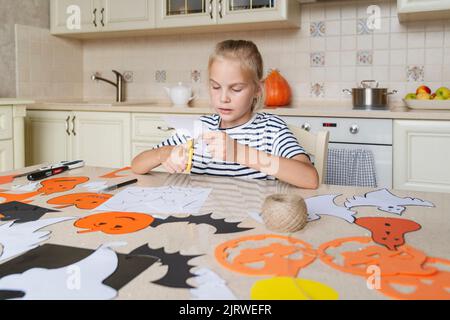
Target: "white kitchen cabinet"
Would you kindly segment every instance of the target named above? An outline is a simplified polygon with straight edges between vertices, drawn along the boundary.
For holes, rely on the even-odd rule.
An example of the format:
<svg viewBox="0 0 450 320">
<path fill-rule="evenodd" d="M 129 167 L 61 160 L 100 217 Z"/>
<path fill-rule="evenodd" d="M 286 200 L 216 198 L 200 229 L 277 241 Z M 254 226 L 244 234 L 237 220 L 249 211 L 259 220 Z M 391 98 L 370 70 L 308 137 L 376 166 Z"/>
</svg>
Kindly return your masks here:
<svg viewBox="0 0 450 320">
<path fill-rule="evenodd" d="M 126 113 L 92 112 L 38 111 L 29 111 L 26 123 L 26 135 L 27 165 L 58 162 L 64 160 L 85 160 L 87 165 L 117 168 L 125 166 L 131 162 L 130 156 L 130 114 Z"/>
<path fill-rule="evenodd" d="M 155 0 L 129 0 L 125 1 L 121 0 L 51 0 L 51 32 L 54 34 L 87 33 L 149 29 L 155 28 Z M 74 13 L 70 10 L 74 6 L 78 6 L 81 14 L 81 29 L 71 29 L 67 26 L 67 22 Z"/>
<path fill-rule="evenodd" d="M 1 105 L 0 108 L 0 172 L 21 168 L 24 166 L 24 119 L 26 112 L 26 106 L 20 105 L 15 106 L 5 105 Z"/>
<path fill-rule="evenodd" d="M 394 188 L 397 189 L 421 191 L 450 192 L 450 172 L 449 168 L 450 160 L 450 121 L 400 120 L 394 121 Z"/>
<path fill-rule="evenodd" d="M 9 171 L 13 169 L 14 168 L 13 149 L 13 144 L 12 140 L 6 140 L 4 141 L 0 141 L 0 172 Z"/>
<path fill-rule="evenodd" d="M 264 23 L 278 23 L 279 25 L 299 27 L 300 19 L 300 4 L 294 1 L 282 0 L 277 1 L 273 0 L 202 0 L 194 1 L 172 0 L 166 1 L 158 1 L 156 9 L 156 23 L 158 28 L 177 27 L 191 27 L 209 25 L 253 24 Z"/>
<path fill-rule="evenodd" d="M 397 0 L 397 10 L 399 19 L 401 22 L 414 21 L 427 20 L 450 19 L 450 0 Z"/>
</svg>

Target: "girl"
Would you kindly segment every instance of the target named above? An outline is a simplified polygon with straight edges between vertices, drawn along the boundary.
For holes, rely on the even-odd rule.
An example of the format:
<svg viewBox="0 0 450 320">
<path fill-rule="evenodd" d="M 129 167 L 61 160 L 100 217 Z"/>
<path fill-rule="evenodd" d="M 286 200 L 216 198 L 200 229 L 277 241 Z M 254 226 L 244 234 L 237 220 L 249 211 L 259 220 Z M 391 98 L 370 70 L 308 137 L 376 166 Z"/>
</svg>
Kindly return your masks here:
<svg viewBox="0 0 450 320">
<path fill-rule="evenodd" d="M 219 43 L 210 58 L 208 66 L 211 103 L 217 114 L 199 117 L 207 131 L 198 138 L 207 146 L 202 151 L 196 143 L 190 173 L 262 179 L 278 179 L 298 187 L 316 189 L 319 185 L 318 174 L 307 155 L 283 120 L 272 114 L 254 112 L 260 107 L 264 90 L 263 83 L 263 61 L 256 45 L 250 41 L 238 40 L 229 40 Z M 137 156 L 132 163 L 132 171 L 138 174 L 145 174 L 162 164 L 169 173 L 180 173 L 185 171 L 188 166 L 189 158 L 188 141 L 192 136 L 177 134 L 151 149 Z"/>
</svg>

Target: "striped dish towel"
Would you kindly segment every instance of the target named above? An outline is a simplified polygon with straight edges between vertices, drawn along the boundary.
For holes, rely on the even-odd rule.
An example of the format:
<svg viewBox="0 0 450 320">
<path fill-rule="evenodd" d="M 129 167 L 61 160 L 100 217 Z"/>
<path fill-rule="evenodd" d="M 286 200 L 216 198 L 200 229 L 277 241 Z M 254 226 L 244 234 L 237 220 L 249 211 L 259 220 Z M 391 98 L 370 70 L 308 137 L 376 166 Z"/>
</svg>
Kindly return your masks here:
<svg viewBox="0 0 450 320">
<path fill-rule="evenodd" d="M 329 150 L 327 174 L 325 183 L 333 185 L 355 186 L 368 187 L 377 187 L 376 172 L 374 157 L 372 151 L 361 149 L 355 149 L 351 150 L 345 149 L 334 149 L 330 148 Z"/>
</svg>

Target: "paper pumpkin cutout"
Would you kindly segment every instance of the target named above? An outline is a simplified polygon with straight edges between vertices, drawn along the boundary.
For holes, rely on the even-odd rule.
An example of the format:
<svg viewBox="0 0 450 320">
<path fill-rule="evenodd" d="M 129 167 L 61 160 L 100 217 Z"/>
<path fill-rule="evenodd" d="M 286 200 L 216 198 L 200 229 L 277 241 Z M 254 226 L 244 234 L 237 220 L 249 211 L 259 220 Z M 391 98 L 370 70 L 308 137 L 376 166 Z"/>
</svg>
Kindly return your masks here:
<svg viewBox="0 0 450 320">
<path fill-rule="evenodd" d="M 0 266 L 0 285 L 6 276 L 17 274 L 24 274 L 29 270 L 38 268 L 51 270 L 52 269 L 61 269 L 65 270 L 64 286 L 67 287 L 67 281 L 71 274 L 67 272 L 71 270 L 76 272 L 78 263 L 86 259 L 90 259 L 89 268 L 84 271 L 80 270 L 82 278 L 81 287 L 82 289 L 85 281 L 90 282 L 85 285 L 92 286 L 92 281 L 98 281 L 100 277 L 94 280 L 91 276 L 91 270 L 97 266 L 110 269 L 113 259 L 101 260 L 105 263 L 102 264 L 100 260 L 92 256 L 97 250 L 86 249 L 50 244 L 45 244 L 1 265 Z M 157 261 L 157 259 L 153 257 L 140 256 L 127 254 L 114 253 L 118 259 L 114 272 L 102 282 L 106 286 L 118 291 Z M 62 288 L 61 283 L 52 283 L 57 280 L 52 277 L 47 277 L 44 279 L 32 277 L 32 280 L 40 284 L 43 292 L 37 292 L 33 290 L 33 295 L 40 294 L 39 299 L 62 299 L 62 295 L 54 297 L 55 291 L 52 290 L 56 287 Z M 26 296 L 25 288 L 3 289 L 0 287 L 0 299 L 20 298 L 22 296 L 28 298 L 32 295 Z M 79 295 L 81 299 L 86 299 L 91 298 L 98 299 L 106 297 L 92 297 L 92 293 L 87 293 L 83 290 L 83 294 L 79 293 L 73 293 Z M 69 299 L 78 298 L 70 295 Z"/>
<path fill-rule="evenodd" d="M 100 231 L 107 234 L 126 234 L 135 232 L 144 229 L 150 225 L 155 219 L 151 216 L 146 214 L 122 212 L 107 212 L 105 213 L 94 214 L 80 219 L 75 222 L 73 226 L 80 228 L 86 229 L 88 230 L 78 231 L 78 233 L 84 233 Z"/>
<path fill-rule="evenodd" d="M 430 275 L 437 272 L 437 268 L 428 268 L 424 266 L 427 256 L 422 252 L 407 245 L 400 247 L 397 251 L 393 251 L 381 246 L 373 245 L 372 239 L 368 237 L 351 237 L 338 239 L 322 244 L 318 249 L 319 256 L 322 261 L 333 268 L 344 272 L 362 276 L 368 276 L 367 269 L 370 266 L 378 266 L 382 277 L 386 276 L 405 275 Z M 339 248 L 352 243 L 362 244 L 360 250 L 352 251 L 345 251 L 340 253 L 343 258 L 343 263 L 339 265 L 337 257 L 327 252 L 329 250 Z"/>
<path fill-rule="evenodd" d="M 1 192 L 0 195 L 0 199 L 2 199 L 3 197 L 3 201 L 0 200 L 2 204 L 3 203 L 18 202 L 27 203 L 32 202 L 27 200 L 29 199 L 36 196 L 40 194 L 40 192 L 38 191 L 32 191 L 34 192 L 21 193 L 17 194 L 5 193 Z M 5 190 L 0 190 L 1 191 L 7 191 Z"/>
<path fill-rule="evenodd" d="M 14 181 L 16 175 L 10 175 L 6 176 L 0 176 L 0 185 L 4 184 L 8 184 L 12 182 L 13 182 L 13 179 Z"/>
<path fill-rule="evenodd" d="M 311 280 L 301 279 L 286 277 L 275 277 L 277 278 L 266 279 L 257 281 L 251 288 L 251 299 L 254 300 L 338 300 L 339 295 L 335 290 L 328 286 L 319 282 Z"/>
<path fill-rule="evenodd" d="M 129 176 L 127 175 L 118 175 L 118 173 L 131 170 L 131 167 L 126 167 L 119 169 L 108 173 L 102 176 L 99 177 L 101 178 L 110 179 L 124 177 Z"/>
<path fill-rule="evenodd" d="M 130 252 L 130 255 L 146 256 L 159 259 L 158 261 L 163 265 L 168 266 L 168 271 L 163 277 L 155 281 L 152 281 L 152 283 L 172 288 L 180 288 L 189 289 L 193 287 L 185 282 L 190 278 L 195 277 L 195 274 L 191 273 L 192 266 L 188 264 L 189 261 L 202 255 L 183 255 L 178 252 L 172 253 L 166 253 L 164 248 L 156 249 L 151 249 L 148 245 L 144 245 Z"/>
<path fill-rule="evenodd" d="M 275 276 L 287 276 L 296 277 L 300 269 L 305 267 L 315 260 L 316 254 L 311 245 L 301 240 L 289 237 L 278 235 L 272 235 L 255 235 L 238 238 L 224 243 L 218 246 L 215 251 L 216 260 L 223 266 L 233 271 L 249 275 L 260 276 L 264 275 Z M 244 248 L 239 251 L 239 247 L 251 242 L 255 243 L 260 242 L 260 246 L 253 248 Z M 300 254 L 301 258 L 290 258 L 290 256 Z M 268 240 L 273 242 L 269 244 L 264 244 Z M 255 268 L 253 264 L 259 264 Z M 233 257 L 230 261 L 231 255 Z"/>
<path fill-rule="evenodd" d="M 350 208 L 365 206 L 373 206 L 378 208 L 378 210 L 394 214 L 401 215 L 404 211 L 406 209 L 405 206 L 413 206 L 434 207 L 434 205 L 430 202 L 415 198 L 407 197 L 403 198 L 395 195 L 390 192 L 386 189 L 382 189 L 370 192 L 361 197 L 359 196 L 355 196 L 349 199 L 344 203 L 345 207 Z"/>
<path fill-rule="evenodd" d="M 46 203 L 53 205 L 60 205 L 56 208 L 60 209 L 72 206 L 74 206 L 79 209 L 90 210 L 94 209 L 111 198 L 113 196 L 109 194 L 89 193 L 73 193 L 75 194 L 70 194 L 51 199 Z"/>
<path fill-rule="evenodd" d="M 56 218 L 46 219 L 18 224 L 13 221 L 0 226 L 0 243 L 3 248 L 0 257 L 0 262 L 10 258 L 14 256 L 22 254 L 37 247 L 41 243 L 49 239 L 51 232 L 49 231 L 39 231 L 39 230 L 54 224 L 73 219 L 72 217 L 63 217 L 61 218 Z"/>
<path fill-rule="evenodd" d="M 396 299 L 411 300 L 450 300 L 450 272 L 438 269 L 436 273 L 426 276 L 416 277 L 418 276 L 408 276 L 404 275 L 389 277 L 381 277 L 381 286 L 379 291 L 388 296 Z M 450 266 L 450 260 L 431 257 L 428 257 L 425 265 L 431 265 L 435 263 L 446 265 L 447 267 Z M 407 292 L 401 291 L 399 287 L 403 287 L 408 289 Z"/>
<path fill-rule="evenodd" d="M 44 214 L 51 212 L 60 212 L 57 210 L 55 210 L 27 204 L 19 202 L 7 202 L 9 203 L 0 204 L 0 220 L 5 221 L 15 221 L 15 223 L 21 223 L 39 220 Z"/>
<path fill-rule="evenodd" d="M 404 234 L 421 229 L 421 225 L 413 221 L 404 219 L 379 217 L 363 217 L 356 219 L 355 224 L 356 224 L 370 231 L 371 231 L 373 241 L 388 248 L 390 250 L 397 250 L 397 248 L 405 243 Z"/>
<path fill-rule="evenodd" d="M 48 179 L 41 182 L 42 187 L 36 191 L 40 192 L 45 195 L 50 195 L 56 193 L 62 192 L 66 192 L 72 190 L 77 186 L 86 182 L 89 181 L 89 177 L 74 177 L 68 176 L 70 177 L 64 177 Z"/>
<path fill-rule="evenodd" d="M 308 221 L 312 221 L 320 219 L 320 215 L 327 215 L 334 216 L 338 218 L 342 219 L 350 223 L 353 223 L 355 219 L 354 216 L 357 213 L 343 207 L 336 205 L 335 200 L 339 195 L 323 195 L 304 199 L 308 210 Z"/>
</svg>

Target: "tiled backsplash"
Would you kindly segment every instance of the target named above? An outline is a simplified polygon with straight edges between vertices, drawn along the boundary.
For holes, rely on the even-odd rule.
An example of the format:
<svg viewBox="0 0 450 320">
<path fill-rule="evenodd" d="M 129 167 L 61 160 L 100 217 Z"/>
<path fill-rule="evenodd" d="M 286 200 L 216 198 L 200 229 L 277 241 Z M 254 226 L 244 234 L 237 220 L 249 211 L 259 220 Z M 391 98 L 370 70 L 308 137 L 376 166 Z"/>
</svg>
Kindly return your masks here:
<svg viewBox="0 0 450 320">
<path fill-rule="evenodd" d="M 112 69 L 132 72 L 132 81 L 127 84 L 128 99 L 138 100 L 153 98 L 167 98 L 163 87 L 181 81 L 191 83 L 199 98 L 207 98 L 207 65 L 208 57 L 217 42 L 231 38 L 252 40 L 257 44 L 264 58 L 266 72 L 272 68 L 278 68 L 291 85 L 295 102 L 310 99 L 350 99 L 341 89 L 354 87 L 360 80 L 374 79 L 379 81 L 381 86 L 400 91 L 392 98 L 401 99 L 407 92 L 414 91 L 418 85 L 424 83 L 435 89 L 443 85 L 450 87 L 450 21 L 435 21 L 400 24 L 397 17 L 396 0 L 380 0 L 376 1 L 347 1 L 302 5 L 302 28 L 293 30 L 248 31 L 242 32 L 194 34 L 94 40 L 83 40 L 83 73 L 82 77 L 84 98 L 91 99 L 114 97 L 116 89 L 102 82 L 96 83 L 90 80 L 92 74 L 98 70 L 104 77 L 113 78 Z M 381 10 L 381 21 L 379 29 L 372 30 L 367 23 L 368 16 L 367 9 L 368 5 L 378 5 Z M 78 69 L 68 67 L 64 79 L 78 79 Z M 77 48 L 72 51 L 79 52 L 77 43 L 66 42 Z"/>
</svg>

